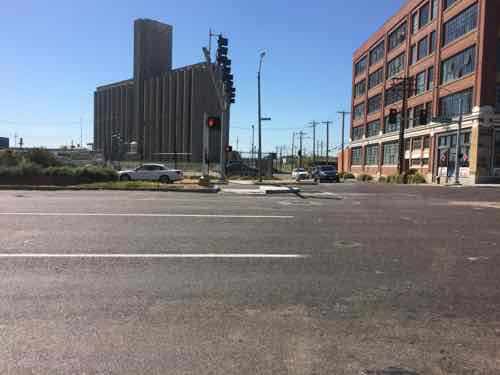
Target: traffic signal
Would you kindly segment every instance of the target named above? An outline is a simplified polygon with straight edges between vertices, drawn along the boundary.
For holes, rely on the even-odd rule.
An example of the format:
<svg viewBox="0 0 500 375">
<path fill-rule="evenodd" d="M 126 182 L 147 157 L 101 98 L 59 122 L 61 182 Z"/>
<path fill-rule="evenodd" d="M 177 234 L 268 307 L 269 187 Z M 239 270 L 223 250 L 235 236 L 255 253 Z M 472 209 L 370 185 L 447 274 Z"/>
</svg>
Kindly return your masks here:
<svg viewBox="0 0 500 375">
<path fill-rule="evenodd" d="M 397 124 L 398 116 L 398 111 L 395 109 L 390 109 L 389 118 L 389 124 L 393 125 Z"/>
<path fill-rule="evenodd" d="M 427 110 L 423 109 L 421 109 L 418 114 L 418 125 L 426 125 L 427 123 Z"/>
<path fill-rule="evenodd" d="M 232 152 L 233 150 L 232 146 L 226 146 L 226 152 Z"/>
<path fill-rule="evenodd" d="M 235 103 L 234 77 L 231 73 L 231 67 L 232 61 L 228 57 L 228 47 L 229 41 L 220 34 L 218 38 L 217 61 L 218 66 L 219 65 L 222 76 L 222 81 L 224 85 L 226 92 L 227 96 L 227 100 L 231 103 Z"/>
<path fill-rule="evenodd" d="M 207 120 L 207 127 L 210 129 L 212 129 L 220 127 L 221 122 L 219 117 L 208 117 Z"/>
</svg>

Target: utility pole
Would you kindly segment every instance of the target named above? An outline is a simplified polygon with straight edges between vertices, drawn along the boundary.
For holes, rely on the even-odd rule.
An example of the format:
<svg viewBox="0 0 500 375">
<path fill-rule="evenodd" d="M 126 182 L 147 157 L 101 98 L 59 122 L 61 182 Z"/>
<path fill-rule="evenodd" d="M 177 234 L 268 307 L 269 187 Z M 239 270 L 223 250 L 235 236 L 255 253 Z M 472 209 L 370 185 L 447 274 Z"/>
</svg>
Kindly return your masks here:
<svg viewBox="0 0 500 375">
<path fill-rule="evenodd" d="M 305 134 L 305 132 L 301 131 L 297 134 L 299 134 L 300 143 L 299 147 L 299 168 L 302 168 L 302 164 L 303 146 L 303 138 Z"/>
<path fill-rule="evenodd" d="M 342 111 L 337 112 L 340 113 L 342 117 L 341 130 L 341 160 L 342 164 L 341 165 L 341 171 L 343 174 L 344 170 L 344 144 L 345 124 L 345 116 L 348 114 L 350 114 L 350 112 Z"/>
<path fill-rule="evenodd" d="M 255 149 L 254 140 L 255 127 L 252 123 L 251 127 L 252 129 L 252 133 L 251 152 L 251 156 L 252 166 L 254 166 L 254 161 L 255 163 L 254 157 L 254 153 Z"/>
<path fill-rule="evenodd" d="M 315 121 L 312 121 L 310 124 L 313 130 L 313 165 L 315 164 L 316 160 L 316 127 L 319 123 Z"/>
<path fill-rule="evenodd" d="M 80 119 L 80 148 L 83 148 L 83 120 L 81 116 Z"/>
<path fill-rule="evenodd" d="M 407 121 L 407 101 L 411 87 L 413 82 L 413 78 L 409 77 L 405 77 L 401 78 L 395 78 L 394 81 L 402 81 L 402 88 L 403 92 L 402 99 L 402 107 L 400 116 L 399 143 L 399 159 L 398 170 L 399 174 L 403 174 L 405 171 L 405 132 Z"/>
<path fill-rule="evenodd" d="M 236 142 L 236 151 L 240 150 L 239 149 L 239 138 L 237 135 Z"/>
<path fill-rule="evenodd" d="M 456 138 L 457 136 L 456 146 L 455 169 L 455 184 L 459 185 L 460 181 L 460 164 L 461 160 L 460 156 L 461 152 L 461 130 L 463 118 L 463 98 L 460 98 L 459 103 L 459 116 L 457 129 L 457 133 Z"/>
<path fill-rule="evenodd" d="M 297 133 L 295 132 L 293 132 L 292 137 L 292 148 L 291 152 L 292 156 L 292 170 L 294 169 L 295 165 L 295 137 Z"/>
<path fill-rule="evenodd" d="M 330 139 L 329 140 L 330 133 L 330 124 L 332 124 L 332 122 L 330 121 L 325 121 L 321 123 L 326 125 L 326 162 L 327 166 L 329 163 L 329 157 Z"/>
<path fill-rule="evenodd" d="M 261 101 L 261 71 L 263 59 L 265 57 L 265 53 L 261 53 L 260 56 L 258 75 L 258 132 L 258 159 L 259 163 L 258 168 L 258 174 L 259 182 L 262 182 L 262 124 Z"/>
<path fill-rule="evenodd" d="M 16 132 L 14 135 L 14 148 L 18 147 L 17 146 L 17 141 L 18 135 Z"/>
</svg>

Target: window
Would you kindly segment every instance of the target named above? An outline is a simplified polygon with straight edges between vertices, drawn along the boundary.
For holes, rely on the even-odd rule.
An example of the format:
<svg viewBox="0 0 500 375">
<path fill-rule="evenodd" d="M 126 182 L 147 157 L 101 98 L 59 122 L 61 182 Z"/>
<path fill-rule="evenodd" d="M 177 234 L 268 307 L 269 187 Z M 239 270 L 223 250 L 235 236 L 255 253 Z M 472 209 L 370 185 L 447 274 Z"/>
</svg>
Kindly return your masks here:
<svg viewBox="0 0 500 375">
<path fill-rule="evenodd" d="M 368 99 L 368 112 L 369 114 L 380 110 L 381 109 L 382 95 L 380 94 Z"/>
<path fill-rule="evenodd" d="M 366 70 L 367 64 L 367 57 L 365 56 L 355 64 L 355 77 L 360 75 L 361 74 Z"/>
<path fill-rule="evenodd" d="M 430 149 L 430 136 L 424 136 L 423 142 L 423 146 L 424 150 L 429 149 Z"/>
<path fill-rule="evenodd" d="M 421 150 L 422 146 L 422 138 L 418 137 L 420 138 L 414 138 L 413 141 L 412 147 L 412 151 L 417 151 Z"/>
<path fill-rule="evenodd" d="M 393 104 L 401 100 L 402 100 L 403 90 L 403 84 L 399 84 L 394 86 L 385 91 L 385 106 L 388 106 Z"/>
<path fill-rule="evenodd" d="M 372 122 L 367 124 L 366 132 L 366 136 L 369 137 L 371 137 L 378 136 L 380 132 L 380 121 L 377 120 L 377 121 Z"/>
<path fill-rule="evenodd" d="M 398 163 L 399 146 L 397 141 L 395 142 L 385 143 L 383 146 L 383 164 L 386 165 L 397 165 Z"/>
<path fill-rule="evenodd" d="M 354 97 L 356 98 L 361 96 L 365 94 L 366 90 L 366 80 L 364 80 L 360 82 L 356 84 L 355 83 L 354 92 Z"/>
<path fill-rule="evenodd" d="M 404 23 L 401 25 L 389 35 L 388 40 L 388 51 L 390 51 L 394 49 L 400 45 L 406 40 L 407 29 L 407 25 L 408 24 Z"/>
<path fill-rule="evenodd" d="M 370 66 L 376 63 L 382 59 L 384 55 L 385 49 L 385 43 L 386 42 L 382 41 L 370 52 L 369 58 L 369 62 Z"/>
<path fill-rule="evenodd" d="M 425 71 L 416 75 L 415 80 L 415 95 L 419 95 L 425 92 L 426 90 L 426 71 Z"/>
<path fill-rule="evenodd" d="M 476 2 L 476 4 L 468 8 L 449 21 L 444 24 L 443 29 L 443 47 L 465 34 L 477 28 L 478 12 L 478 6 Z"/>
<path fill-rule="evenodd" d="M 357 147 L 359 148 L 352 148 L 351 151 L 351 165 L 361 165 L 362 159 L 362 151 L 361 147 Z"/>
<path fill-rule="evenodd" d="M 408 109 L 407 120 L 406 128 L 410 128 L 414 127 L 414 117 L 415 112 L 414 108 L 410 108 Z"/>
<path fill-rule="evenodd" d="M 496 107 L 495 109 L 497 113 L 500 112 L 500 86 L 498 83 L 496 86 Z"/>
<path fill-rule="evenodd" d="M 434 52 L 435 52 L 437 44 L 436 39 L 436 31 L 432 31 L 429 37 L 430 41 L 429 44 L 429 54 L 431 54 Z"/>
<path fill-rule="evenodd" d="M 382 82 L 383 78 L 383 68 L 380 69 L 369 75 L 368 82 L 368 88 L 369 90 L 378 85 Z"/>
<path fill-rule="evenodd" d="M 459 115 L 459 109 L 460 101 L 462 101 L 462 113 L 465 114 L 471 113 L 472 109 L 472 96 L 473 90 L 472 88 L 441 98 L 440 103 L 440 116 L 447 118 L 452 118 Z"/>
<path fill-rule="evenodd" d="M 402 53 L 387 64 L 387 77 L 388 79 L 395 76 L 399 73 L 404 70 L 405 66 L 405 53 Z"/>
<path fill-rule="evenodd" d="M 368 145 L 365 150 L 366 156 L 366 165 L 378 165 L 378 157 L 379 147 L 378 143 L 373 145 Z"/>
<path fill-rule="evenodd" d="M 354 140 L 358 140 L 363 138 L 364 132 L 364 126 L 359 126 L 354 128 L 353 127 L 352 135 L 352 139 Z"/>
<path fill-rule="evenodd" d="M 427 102 L 429 103 L 426 103 L 427 122 L 427 124 L 430 124 L 432 121 L 432 115 L 433 109 L 432 102 Z"/>
<path fill-rule="evenodd" d="M 457 54 L 446 60 L 442 64 L 442 84 L 458 79 L 467 74 L 474 72 L 475 68 L 475 45 Z"/>
<path fill-rule="evenodd" d="M 457 0 L 444 0 L 444 6 L 443 4 L 444 9 L 446 9 L 453 5 L 456 1 L 459 1 Z"/>
<path fill-rule="evenodd" d="M 401 122 L 401 117 L 400 112 L 397 117 L 397 120 L 395 124 L 391 124 L 389 123 L 389 119 L 388 115 L 385 119 L 384 132 L 385 133 L 390 133 L 394 132 L 399 131 Z"/>
<path fill-rule="evenodd" d="M 425 57 L 429 54 L 429 42 L 428 37 L 426 37 L 424 38 L 418 42 L 418 55 L 417 59 L 420 60 Z"/>
<path fill-rule="evenodd" d="M 426 4 L 420 8 L 419 24 L 419 28 L 421 28 L 428 24 L 430 20 L 430 16 L 429 3 Z"/>
<path fill-rule="evenodd" d="M 438 7 L 439 5 L 438 0 L 431 0 L 431 20 L 435 20 L 433 19 L 437 18 L 438 11 Z"/>
<path fill-rule="evenodd" d="M 358 140 L 363 138 L 364 132 L 364 126 L 360 126 L 352 128 L 352 140 Z"/>
<path fill-rule="evenodd" d="M 419 27 L 419 24 L 418 11 L 412 14 L 411 23 L 412 34 L 414 34 L 418 31 Z"/>
<path fill-rule="evenodd" d="M 426 125 L 427 121 L 427 116 L 426 114 L 424 119 L 422 115 L 424 113 L 421 111 L 425 111 L 427 109 L 426 108 L 425 104 L 423 104 L 415 106 L 414 111 L 414 118 L 415 116 L 414 123 L 414 127 L 423 126 L 421 125 Z"/>
<path fill-rule="evenodd" d="M 411 46 L 410 55 L 410 65 L 412 65 L 416 63 L 418 61 L 417 46 L 416 44 L 415 44 Z"/>
<path fill-rule="evenodd" d="M 365 117 L 364 116 L 365 108 L 365 103 L 362 103 L 354 107 L 353 116 L 353 118 L 354 120 Z"/>
<path fill-rule="evenodd" d="M 427 90 L 433 90 L 434 86 L 434 67 L 430 67 L 427 72 Z"/>
</svg>

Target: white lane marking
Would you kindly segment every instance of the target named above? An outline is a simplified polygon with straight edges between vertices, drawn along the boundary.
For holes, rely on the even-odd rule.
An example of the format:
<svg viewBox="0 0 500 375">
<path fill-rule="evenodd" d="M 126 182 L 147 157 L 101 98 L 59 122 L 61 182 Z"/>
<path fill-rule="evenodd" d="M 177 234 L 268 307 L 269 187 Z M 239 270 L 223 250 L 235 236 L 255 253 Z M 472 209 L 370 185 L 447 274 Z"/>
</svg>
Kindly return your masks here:
<svg viewBox="0 0 500 375">
<path fill-rule="evenodd" d="M 101 254 L 97 253 L 91 254 L 81 253 L 77 254 L 49 253 L 0 253 L 0 258 L 91 258 L 98 259 L 109 258 L 107 259 L 120 258 L 150 259 L 161 258 L 184 258 L 197 259 L 220 258 L 247 259 L 294 259 L 309 258 L 309 255 L 295 254 L 222 254 L 211 253 L 203 254 L 184 254 L 180 253 L 176 254 L 171 253 L 165 254 L 148 254 L 134 253 L 130 254 L 118 253 L 112 254 L 114 253 Z"/>
<path fill-rule="evenodd" d="M 41 216 L 48 217 L 52 216 L 71 217 L 169 217 L 192 218 L 230 218 L 239 219 L 237 218 L 246 219 L 293 219 L 294 216 L 263 215 L 249 215 L 203 214 L 155 214 L 133 213 L 56 213 L 29 212 L 0 212 L 0 216 Z"/>
</svg>

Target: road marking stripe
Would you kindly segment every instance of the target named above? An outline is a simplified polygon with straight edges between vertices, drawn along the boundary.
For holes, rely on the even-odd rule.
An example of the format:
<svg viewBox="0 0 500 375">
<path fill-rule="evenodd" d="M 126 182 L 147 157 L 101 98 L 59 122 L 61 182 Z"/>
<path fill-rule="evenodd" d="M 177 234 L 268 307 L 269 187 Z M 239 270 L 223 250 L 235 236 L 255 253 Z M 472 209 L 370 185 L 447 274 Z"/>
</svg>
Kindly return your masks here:
<svg viewBox="0 0 500 375">
<path fill-rule="evenodd" d="M 31 212 L 0 212 L 0 216 L 45 216 L 80 217 L 153 217 L 170 217 L 193 218 L 221 218 L 264 219 L 293 219 L 295 216 L 262 215 L 237 215 L 215 214 L 155 214 L 133 213 L 123 213 L 125 214 L 117 213 L 53 213 Z"/>
<path fill-rule="evenodd" d="M 80 254 L 44 253 L 0 253 L 0 258 L 94 258 L 98 259 L 103 258 L 113 259 L 124 258 L 146 259 L 165 258 L 178 258 L 203 259 L 212 258 L 255 259 L 295 259 L 308 258 L 310 255 L 294 254 L 217 254 L 213 253 L 201 254 L 175 254 L 171 253 L 167 254 L 142 254 L 138 253 L 128 254 L 119 253 L 113 254 L 102 254 L 96 253 L 92 254 L 78 253 Z"/>
</svg>

